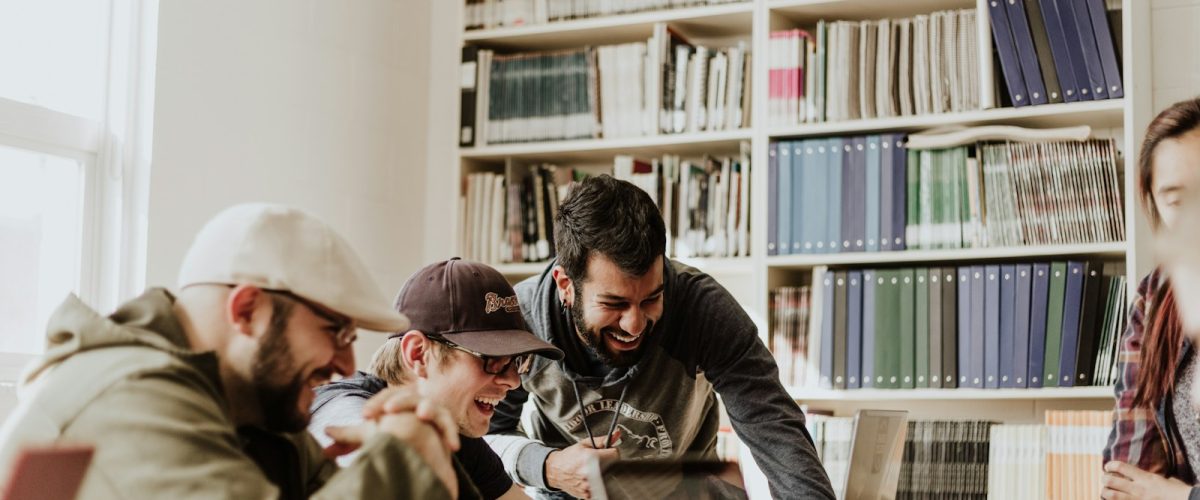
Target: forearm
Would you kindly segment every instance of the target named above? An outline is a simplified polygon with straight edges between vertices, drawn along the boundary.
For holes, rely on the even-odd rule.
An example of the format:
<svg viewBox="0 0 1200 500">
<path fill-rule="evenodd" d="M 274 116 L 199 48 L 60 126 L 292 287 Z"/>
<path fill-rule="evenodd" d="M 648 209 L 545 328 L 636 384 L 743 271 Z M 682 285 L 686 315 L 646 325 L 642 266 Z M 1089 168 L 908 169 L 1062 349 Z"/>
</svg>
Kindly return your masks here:
<svg viewBox="0 0 1200 500">
<path fill-rule="evenodd" d="M 533 486 L 538 488 L 549 489 L 545 475 L 545 462 L 548 455 L 557 448 L 548 447 L 539 442 L 518 434 L 492 434 L 484 437 L 495 452 L 500 456 L 506 471 L 515 482 L 527 486 Z"/>
</svg>

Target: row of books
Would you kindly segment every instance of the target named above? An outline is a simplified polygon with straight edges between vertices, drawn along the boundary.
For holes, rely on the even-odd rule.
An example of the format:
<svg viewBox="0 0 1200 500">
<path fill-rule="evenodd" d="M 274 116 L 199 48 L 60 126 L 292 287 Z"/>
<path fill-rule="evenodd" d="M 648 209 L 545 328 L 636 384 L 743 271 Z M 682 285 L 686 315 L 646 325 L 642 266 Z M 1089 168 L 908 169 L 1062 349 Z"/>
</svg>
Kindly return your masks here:
<svg viewBox="0 0 1200 500">
<path fill-rule="evenodd" d="M 1116 356 L 1126 319 L 1125 280 L 1120 264 L 1078 261 L 1042 263 L 1011 263 L 939 268 L 872 269 L 831 271 L 818 267 L 813 272 L 814 287 L 783 287 L 776 290 L 772 302 L 773 316 L 770 342 L 784 385 L 844 389 L 875 388 L 1027 388 L 1111 385 L 1116 377 Z"/>
<path fill-rule="evenodd" d="M 647 192 L 660 209 L 668 236 L 668 254 L 678 258 L 701 257 L 743 257 L 750 255 L 750 181 L 749 144 L 744 144 L 738 156 L 705 156 L 698 160 L 683 160 L 674 154 L 648 160 L 625 155 L 615 156 L 612 171 L 606 172 L 546 164 L 522 166 L 510 162 L 502 173 L 484 171 L 468 174 L 460 201 L 462 215 L 461 253 L 464 258 L 486 262 L 542 262 L 554 257 L 553 221 L 559 204 L 567 195 L 572 184 L 596 173 L 611 173 L 614 177 L 631 182 Z"/>
<path fill-rule="evenodd" d="M 897 499 L 953 498 L 958 499 L 1020 499 L 1025 500 L 1098 498 L 1102 471 L 1101 456 L 1111 425 L 1111 411 L 1070 411 L 1048 410 L 1041 425 L 1011 425 L 982 421 L 909 421 L 896 494 Z M 854 425 L 852 417 L 837 417 L 809 413 L 806 424 L 835 490 L 846 483 Z"/>
<path fill-rule="evenodd" d="M 700 6 L 744 2 L 748 0 L 573 0 L 569 1 L 553 0 L 466 0 L 464 19 L 464 27 L 468 30 L 543 24 L 560 21 L 629 13 Z"/>
<path fill-rule="evenodd" d="M 819 21 L 812 31 L 796 29 L 771 32 L 769 45 L 768 122 L 774 125 L 918 115 L 977 109 L 981 106 L 977 23 L 975 9 L 936 12 L 909 18 L 854 21 Z"/>
<path fill-rule="evenodd" d="M 1107 11 L 1105 0 L 1011 0 L 989 2 L 989 17 L 997 56 L 1010 101 L 1015 107 L 1052 103 L 1110 99 L 1123 97 L 1123 89 L 1119 51 L 1120 11 Z"/>
<path fill-rule="evenodd" d="M 559 202 L 571 180 L 569 170 L 560 170 L 552 165 L 533 165 L 523 169 L 510 169 L 510 176 L 487 171 L 467 174 L 464 192 L 460 200 L 463 233 L 459 236 L 462 243 L 461 254 L 466 259 L 484 262 L 540 262 L 554 257 L 553 222 Z"/>
<path fill-rule="evenodd" d="M 768 153 L 768 255 L 994 247 L 1111 242 L 1124 240 L 1123 184 L 1115 142 L 1109 139 L 1078 142 L 1018 143 L 988 143 L 937 150 L 907 149 L 902 133 L 865 136 L 824 138 L 773 142 Z"/>
<path fill-rule="evenodd" d="M 737 157 L 705 157 L 699 161 L 682 161 L 676 155 L 666 155 L 659 159 L 643 160 L 623 155 L 615 157 L 613 174 L 615 178 L 628 181 L 642 188 L 660 208 L 667 232 L 669 253 L 676 258 L 701 257 L 744 257 L 750 255 L 750 168 L 748 144 L 743 144 L 742 153 Z"/>
<path fill-rule="evenodd" d="M 1102 451 L 1106 444 L 1112 425 L 1112 411 L 1069 411 L 1047 410 L 1044 425 L 992 425 L 989 458 L 988 499 L 1090 499 L 1099 498 L 1103 463 Z"/>
<path fill-rule="evenodd" d="M 744 128 L 749 123 L 750 56 L 743 41 L 724 49 L 692 44 L 662 23 L 658 23 L 647 41 L 560 51 L 502 54 L 472 46 L 462 48 L 463 79 L 461 92 L 460 147 L 505 143 L 595 138 L 615 138 Z"/>
</svg>

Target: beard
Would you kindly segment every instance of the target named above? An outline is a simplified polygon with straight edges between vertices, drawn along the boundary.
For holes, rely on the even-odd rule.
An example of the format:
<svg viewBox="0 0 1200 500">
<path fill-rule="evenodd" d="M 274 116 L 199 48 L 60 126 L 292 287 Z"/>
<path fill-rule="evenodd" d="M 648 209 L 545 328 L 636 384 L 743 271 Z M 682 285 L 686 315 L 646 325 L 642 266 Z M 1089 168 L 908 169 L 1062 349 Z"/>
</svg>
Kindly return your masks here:
<svg viewBox="0 0 1200 500">
<path fill-rule="evenodd" d="M 311 417 L 306 409 L 302 411 L 298 406 L 302 390 L 307 390 L 305 379 L 300 372 L 293 373 L 291 358 L 290 347 L 284 336 L 287 325 L 287 315 L 283 314 L 282 322 L 274 316 L 255 357 L 252 374 L 263 420 L 262 424 L 265 429 L 276 432 L 299 432 L 306 428 Z"/>
<path fill-rule="evenodd" d="M 617 352 L 610 349 L 604 339 L 606 332 L 616 332 L 628 336 L 633 335 L 618 328 L 608 328 L 598 329 L 589 324 L 583 316 L 582 292 L 576 287 L 574 291 L 574 301 L 570 311 L 578 336 L 584 344 L 601 362 L 608 366 L 616 368 L 627 368 L 635 365 L 641 360 L 644 344 L 632 351 Z M 646 335 L 650 333 L 654 325 L 653 320 L 648 320 L 641 335 Z"/>
</svg>

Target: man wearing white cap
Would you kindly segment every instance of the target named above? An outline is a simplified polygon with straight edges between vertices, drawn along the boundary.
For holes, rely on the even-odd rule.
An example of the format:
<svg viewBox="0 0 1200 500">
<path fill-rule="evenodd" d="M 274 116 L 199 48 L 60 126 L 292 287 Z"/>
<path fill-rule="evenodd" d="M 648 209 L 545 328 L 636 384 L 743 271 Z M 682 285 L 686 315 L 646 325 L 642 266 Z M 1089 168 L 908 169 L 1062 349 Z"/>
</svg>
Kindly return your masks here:
<svg viewBox="0 0 1200 500">
<path fill-rule="evenodd" d="M 223 210 L 202 229 L 184 259 L 176 294 L 153 288 L 105 318 L 71 295 L 50 318 L 46 352 L 22 377 L 19 406 L 0 431 L 0 471 L 7 471 L 15 454 L 24 446 L 51 443 L 83 443 L 95 446 L 94 457 L 81 489 L 79 498 L 317 498 L 400 497 L 445 498 L 457 496 L 457 484 L 448 454 L 458 446 L 458 431 L 451 416 L 440 406 L 402 389 L 385 391 L 369 401 L 363 410 L 367 422 L 357 429 L 330 429 L 336 451 L 359 448 L 358 458 L 340 471 L 305 430 L 315 387 L 328 381 L 334 373 L 349 375 L 354 370 L 353 343 L 357 327 L 386 332 L 404 331 L 410 322 L 392 309 L 348 244 L 327 225 L 300 211 L 276 205 L 246 204 Z"/>
</svg>

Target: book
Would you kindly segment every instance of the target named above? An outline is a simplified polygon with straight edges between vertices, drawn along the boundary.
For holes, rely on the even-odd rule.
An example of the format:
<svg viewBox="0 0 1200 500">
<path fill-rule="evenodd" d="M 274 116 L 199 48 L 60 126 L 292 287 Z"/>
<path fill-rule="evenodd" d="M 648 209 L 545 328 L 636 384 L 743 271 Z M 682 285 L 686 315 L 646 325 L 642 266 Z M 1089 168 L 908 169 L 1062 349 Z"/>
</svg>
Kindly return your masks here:
<svg viewBox="0 0 1200 500">
<path fill-rule="evenodd" d="M 1062 336 L 1064 308 L 1064 300 L 1067 276 L 1067 262 L 1054 262 L 1050 264 L 1049 281 L 1049 291 L 1047 303 L 1043 387 L 1056 387 L 1060 386 L 1058 374 L 1060 356 L 1062 351 Z"/>
<path fill-rule="evenodd" d="M 847 316 L 846 369 L 846 389 L 856 389 L 862 386 L 860 379 L 862 372 L 863 320 L 863 280 L 864 274 L 860 271 L 847 271 Z"/>
<path fill-rule="evenodd" d="M 1000 361 L 1002 351 L 1001 342 L 1001 288 L 1002 277 L 1000 266 L 996 265 L 986 265 L 984 269 L 984 377 L 983 387 L 988 388 L 999 388 L 1001 366 Z"/>
<path fill-rule="evenodd" d="M 1049 102 L 1049 96 L 1044 82 L 1040 64 L 1035 47 L 1034 38 L 1025 7 L 1025 2 L 1018 0 L 1002 0 L 1007 7 L 1008 18 L 1018 59 L 1018 63 L 1027 89 L 1029 102 L 1033 105 L 1045 104 Z"/>
<path fill-rule="evenodd" d="M 1025 81 L 1019 61 L 1016 44 L 1004 0 L 988 0 L 989 18 L 996 50 L 1010 99 L 1014 107 L 1022 107 L 1030 104 Z"/>
</svg>

